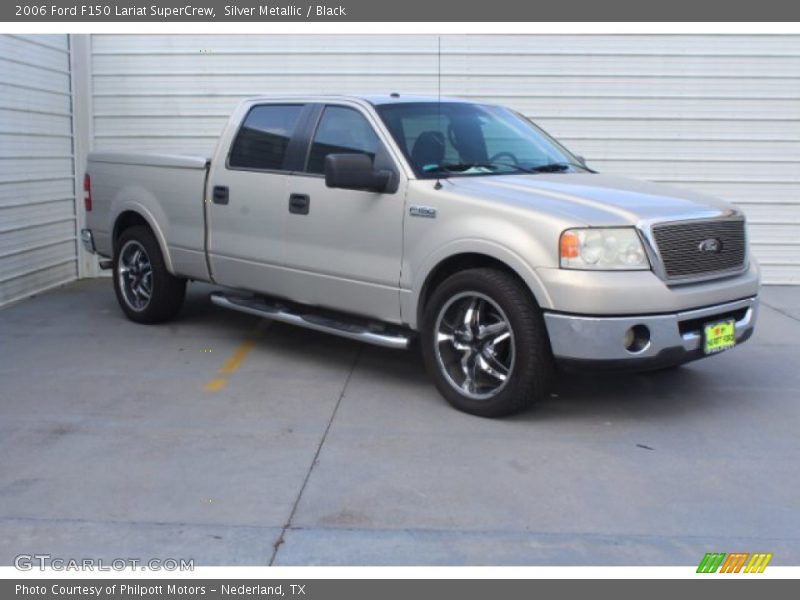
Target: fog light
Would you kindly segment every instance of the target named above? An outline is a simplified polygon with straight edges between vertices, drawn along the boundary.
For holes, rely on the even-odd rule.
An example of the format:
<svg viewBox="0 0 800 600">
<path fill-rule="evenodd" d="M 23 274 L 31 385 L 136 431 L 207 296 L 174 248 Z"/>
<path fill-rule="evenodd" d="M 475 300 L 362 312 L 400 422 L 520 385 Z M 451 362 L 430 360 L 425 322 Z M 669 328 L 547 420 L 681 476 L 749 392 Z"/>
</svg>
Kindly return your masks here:
<svg viewBox="0 0 800 600">
<path fill-rule="evenodd" d="M 623 341 L 624 346 L 629 353 L 639 353 L 645 350 L 650 345 L 650 331 L 645 325 L 636 325 L 626 330 Z"/>
</svg>

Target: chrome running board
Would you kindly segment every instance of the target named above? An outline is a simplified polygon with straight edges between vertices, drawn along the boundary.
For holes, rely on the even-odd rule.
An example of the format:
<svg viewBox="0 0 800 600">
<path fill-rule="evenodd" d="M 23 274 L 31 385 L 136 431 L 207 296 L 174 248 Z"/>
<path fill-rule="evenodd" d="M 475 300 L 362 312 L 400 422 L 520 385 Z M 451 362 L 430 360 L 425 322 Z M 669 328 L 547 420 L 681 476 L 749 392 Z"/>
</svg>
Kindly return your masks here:
<svg viewBox="0 0 800 600">
<path fill-rule="evenodd" d="M 309 329 L 388 348 L 401 349 L 406 349 L 410 341 L 410 337 L 400 331 L 382 330 L 353 322 L 348 322 L 317 314 L 296 312 L 286 306 L 268 303 L 259 299 L 225 295 L 221 292 L 212 292 L 210 296 L 212 303 L 222 307 L 257 316 L 302 327 Z"/>
</svg>

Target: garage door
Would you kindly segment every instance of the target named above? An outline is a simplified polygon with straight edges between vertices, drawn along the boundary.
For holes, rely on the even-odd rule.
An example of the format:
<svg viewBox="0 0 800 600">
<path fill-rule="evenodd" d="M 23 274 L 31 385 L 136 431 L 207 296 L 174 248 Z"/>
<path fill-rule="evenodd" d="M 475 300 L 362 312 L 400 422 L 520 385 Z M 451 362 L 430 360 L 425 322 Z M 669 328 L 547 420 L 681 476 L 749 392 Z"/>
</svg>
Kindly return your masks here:
<svg viewBox="0 0 800 600">
<path fill-rule="evenodd" d="M 800 284 L 800 36 L 774 35 L 740 36 L 614 36 L 443 36 L 442 93 L 507 104 L 529 115 L 600 170 L 671 183 L 729 199 L 743 208 L 750 218 L 752 239 L 767 282 Z M 437 89 L 436 37 L 424 36 L 106 36 L 93 36 L 94 144 L 99 149 L 134 149 L 209 154 L 231 108 L 244 96 L 267 93 L 413 92 L 435 94 Z"/>
<path fill-rule="evenodd" d="M 0 37 L 0 305 L 74 279 L 77 275 L 76 219 L 73 158 L 68 36 L 4 36 Z"/>
</svg>

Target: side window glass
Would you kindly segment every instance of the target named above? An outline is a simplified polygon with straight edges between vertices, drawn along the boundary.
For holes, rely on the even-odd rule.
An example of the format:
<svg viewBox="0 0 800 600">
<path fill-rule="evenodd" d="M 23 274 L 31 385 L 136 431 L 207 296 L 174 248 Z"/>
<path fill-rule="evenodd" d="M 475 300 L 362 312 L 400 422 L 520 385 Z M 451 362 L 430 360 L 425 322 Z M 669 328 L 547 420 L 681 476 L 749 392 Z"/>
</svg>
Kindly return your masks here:
<svg viewBox="0 0 800 600">
<path fill-rule="evenodd" d="M 282 170 L 288 145 L 297 125 L 298 119 L 303 107 L 302 105 L 262 105 L 253 107 L 248 114 L 232 145 L 229 160 L 229 167 L 234 168 L 276 170 Z"/>
<path fill-rule="evenodd" d="M 324 109 L 310 150 L 307 168 L 307 172 L 320 174 L 324 173 L 324 165 L 325 157 L 329 154 L 365 154 L 374 160 L 375 155 L 380 147 L 380 141 L 370 124 L 363 115 L 354 109 L 335 106 L 329 106 Z"/>
</svg>

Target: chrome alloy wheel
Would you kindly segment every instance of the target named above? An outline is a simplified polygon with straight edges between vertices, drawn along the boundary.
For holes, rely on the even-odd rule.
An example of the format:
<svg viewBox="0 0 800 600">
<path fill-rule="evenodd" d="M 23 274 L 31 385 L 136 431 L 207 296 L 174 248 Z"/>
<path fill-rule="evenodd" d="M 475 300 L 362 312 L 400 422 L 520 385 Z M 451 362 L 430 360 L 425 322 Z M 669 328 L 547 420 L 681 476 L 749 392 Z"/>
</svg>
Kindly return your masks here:
<svg viewBox="0 0 800 600">
<path fill-rule="evenodd" d="M 498 304 L 486 295 L 476 292 L 463 292 L 452 297 L 440 310 L 435 326 L 435 353 L 439 367 L 447 380 L 459 393 L 473 400 L 485 400 L 498 394 L 508 382 L 515 364 L 515 340 L 508 318 Z"/>
<path fill-rule="evenodd" d="M 118 283 L 125 301 L 132 310 L 141 311 L 148 307 L 152 295 L 153 275 L 153 269 L 148 256 L 142 244 L 135 240 L 130 240 L 121 248 L 118 266 Z"/>
</svg>

